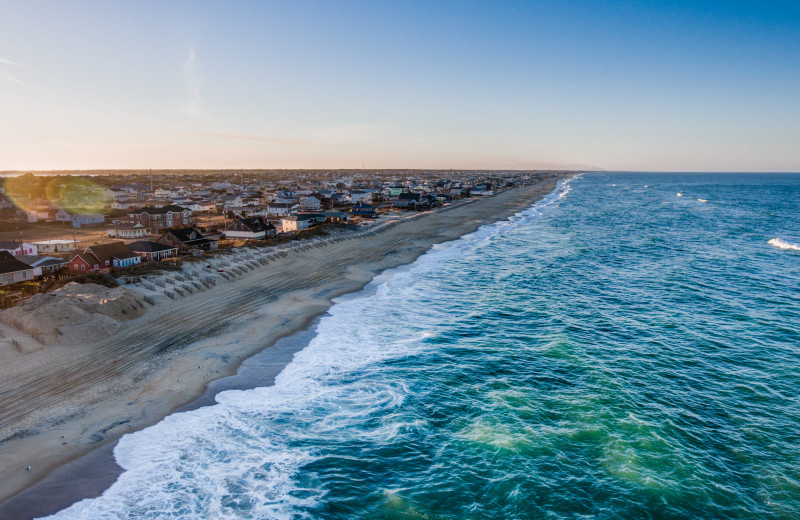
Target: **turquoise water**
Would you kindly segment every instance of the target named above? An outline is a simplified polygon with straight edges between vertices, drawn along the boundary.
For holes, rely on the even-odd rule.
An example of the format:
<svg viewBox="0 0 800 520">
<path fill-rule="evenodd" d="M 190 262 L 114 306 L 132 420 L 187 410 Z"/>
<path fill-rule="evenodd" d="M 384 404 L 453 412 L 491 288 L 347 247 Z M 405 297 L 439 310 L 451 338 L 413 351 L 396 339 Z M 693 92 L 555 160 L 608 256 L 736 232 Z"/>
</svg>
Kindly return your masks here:
<svg viewBox="0 0 800 520">
<path fill-rule="evenodd" d="M 551 196 L 509 221 L 486 227 L 453 243 L 437 246 L 411 266 L 385 275 L 363 293 L 339 301 L 319 324 L 316 336 L 279 375 L 274 386 L 218 394 L 216 405 L 171 416 L 147 430 L 123 437 L 114 453 L 125 473 L 102 497 L 77 503 L 56 518 L 583 519 L 800 518 L 800 175 L 591 174 L 563 182 Z"/>
</svg>

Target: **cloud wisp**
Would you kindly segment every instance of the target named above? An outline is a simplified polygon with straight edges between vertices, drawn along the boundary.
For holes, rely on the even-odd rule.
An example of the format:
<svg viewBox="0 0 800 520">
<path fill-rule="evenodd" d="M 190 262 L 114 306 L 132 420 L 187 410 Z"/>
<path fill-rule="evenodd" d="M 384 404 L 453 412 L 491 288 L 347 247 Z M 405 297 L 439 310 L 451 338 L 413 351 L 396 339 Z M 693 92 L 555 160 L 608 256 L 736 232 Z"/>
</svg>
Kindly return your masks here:
<svg viewBox="0 0 800 520">
<path fill-rule="evenodd" d="M 3 77 L 7 80 L 22 86 L 29 86 L 31 85 L 10 74 L 6 73 L 2 73 L 2 77 Z"/>
<path fill-rule="evenodd" d="M 15 67 L 26 69 L 30 69 L 32 68 L 25 65 L 15 61 L 0 57 L 0 64 Z"/>
<path fill-rule="evenodd" d="M 186 97 L 181 104 L 182 111 L 188 115 L 196 115 L 201 113 L 203 99 L 200 86 L 200 80 L 196 62 L 196 51 L 194 46 L 190 47 L 188 56 L 183 65 L 182 70 L 183 79 L 186 92 Z"/>
<path fill-rule="evenodd" d="M 5 58 L 0 57 L 0 66 L 11 67 L 21 69 L 32 70 L 32 68 L 28 66 L 18 62 Z M 11 82 L 24 86 L 30 86 L 28 83 L 22 80 L 8 72 L 1 72 L 0 76 Z"/>
</svg>

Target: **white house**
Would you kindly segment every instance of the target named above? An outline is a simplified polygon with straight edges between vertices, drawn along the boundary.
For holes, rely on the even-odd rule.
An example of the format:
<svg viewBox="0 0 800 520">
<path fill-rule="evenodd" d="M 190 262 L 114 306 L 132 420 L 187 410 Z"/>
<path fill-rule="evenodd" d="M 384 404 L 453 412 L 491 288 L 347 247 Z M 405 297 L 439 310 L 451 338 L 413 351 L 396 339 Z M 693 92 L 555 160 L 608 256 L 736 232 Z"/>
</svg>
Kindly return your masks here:
<svg viewBox="0 0 800 520">
<path fill-rule="evenodd" d="M 17 258 L 34 269 L 34 277 L 40 277 L 46 275 L 53 275 L 68 267 L 69 261 L 60 258 L 48 257 L 43 257 L 36 255 L 25 255 Z"/>
<path fill-rule="evenodd" d="M 291 215 L 292 211 L 293 205 L 288 203 L 272 203 L 267 206 L 267 210 L 268 216 L 272 216 L 279 217 Z"/>
<path fill-rule="evenodd" d="M 284 217 L 281 219 L 282 229 L 283 232 L 288 232 L 301 230 L 309 228 L 312 224 L 316 222 L 316 215 L 294 215 L 292 216 Z"/>
<path fill-rule="evenodd" d="M 34 280 L 34 269 L 26 263 L 22 262 L 6 251 L 0 251 L 0 286 L 5 286 L 28 281 Z"/>
<path fill-rule="evenodd" d="M 243 206 L 243 200 L 241 196 L 235 195 L 224 195 L 218 199 L 222 201 L 226 210 L 230 207 L 239 207 Z"/>
<path fill-rule="evenodd" d="M 368 204 L 372 202 L 372 194 L 373 193 L 359 190 L 351 190 L 350 193 L 350 202 L 354 204 L 362 203 L 366 203 Z"/>
<path fill-rule="evenodd" d="M 194 212 L 212 212 L 216 211 L 217 207 L 215 201 L 210 201 L 207 200 L 203 201 L 195 201 L 188 203 L 187 208 Z"/>
<path fill-rule="evenodd" d="M 178 255 L 178 248 L 152 241 L 142 240 L 127 244 L 128 249 L 149 261 L 158 261 L 164 258 L 175 257 Z"/>
<path fill-rule="evenodd" d="M 132 207 L 134 207 L 135 203 L 127 200 L 115 200 L 111 205 L 112 210 L 113 209 L 129 209 Z"/>
<path fill-rule="evenodd" d="M 29 243 L 23 242 L 21 244 L 17 241 L 0 241 L 0 251 L 5 251 L 13 256 L 32 255 L 36 255 L 38 252 L 37 246 Z"/>
<path fill-rule="evenodd" d="M 108 237 L 115 237 L 125 239 L 136 239 L 151 235 L 149 230 L 145 226 L 140 223 L 132 224 L 126 223 L 124 224 L 118 224 L 113 227 L 108 229 Z"/>
<path fill-rule="evenodd" d="M 322 208 L 320 200 L 312 195 L 300 198 L 299 203 L 302 211 L 318 211 Z"/>
<path fill-rule="evenodd" d="M 59 222 L 72 222 L 72 215 L 64 209 L 61 209 L 55 213 L 55 220 Z"/>
<path fill-rule="evenodd" d="M 262 217 L 253 217 L 247 218 L 236 219 L 230 227 L 225 232 L 226 239 L 251 239 L 258 240 L 277 235 L 275 227 Z"/>
<path fill-rule="evenodd" d="M 58 239 L 54 239 L 52 240 L 48 240 L 33 242 L 32 244 L 36 247 L 39 252 L 55 253 L 60 252 L 67 252 L 76 250 L 78 245 L 78 240 Z"/>
</svg>

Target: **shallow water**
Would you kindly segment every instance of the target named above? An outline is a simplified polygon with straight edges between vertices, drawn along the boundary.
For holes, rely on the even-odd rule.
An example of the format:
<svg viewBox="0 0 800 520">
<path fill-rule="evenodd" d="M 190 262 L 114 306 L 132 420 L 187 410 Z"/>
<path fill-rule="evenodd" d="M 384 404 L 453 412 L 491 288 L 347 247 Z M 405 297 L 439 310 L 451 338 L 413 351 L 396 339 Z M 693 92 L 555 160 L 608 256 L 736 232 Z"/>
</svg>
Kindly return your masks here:
<svg viewBox="0 0 800 520">
<path fill-rule="evenodd" d="M 78 503 L 55 518 L 319 518 L 323 519 L 506 518 L 800 518 L 800 251 L 790 246 L 800 244 L 800 175 L 591 174 L 562 182 L 552 195 L 509 221 L 488 226 L 454 243 L 437 246 L 410 267 L 391 273 L 359 296 L 342 299 L 318 324 L 316 336 L 277 377 L 274 386 L 220 393 L 216 405 L 173 415 L 151 428 L 122 438 L 114 455 L 126 472 L 102 497 Z"/>
</svg>

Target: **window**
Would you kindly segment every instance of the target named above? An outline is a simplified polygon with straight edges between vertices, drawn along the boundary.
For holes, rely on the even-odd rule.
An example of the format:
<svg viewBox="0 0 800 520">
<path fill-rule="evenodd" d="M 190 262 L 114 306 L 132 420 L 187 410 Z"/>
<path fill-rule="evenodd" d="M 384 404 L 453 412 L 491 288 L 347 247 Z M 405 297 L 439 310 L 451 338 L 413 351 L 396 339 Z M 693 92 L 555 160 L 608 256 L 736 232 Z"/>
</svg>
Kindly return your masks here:
<svg viewBox="0 0 800 520">
<path fill-rule="evenodd" d="M 81 265 L 81 270 L 85 270 L 86 266 L 85 265 Z"/>
</svg>

